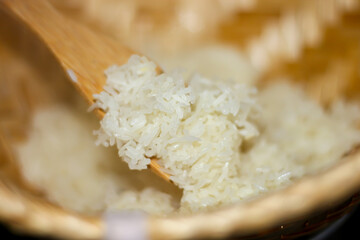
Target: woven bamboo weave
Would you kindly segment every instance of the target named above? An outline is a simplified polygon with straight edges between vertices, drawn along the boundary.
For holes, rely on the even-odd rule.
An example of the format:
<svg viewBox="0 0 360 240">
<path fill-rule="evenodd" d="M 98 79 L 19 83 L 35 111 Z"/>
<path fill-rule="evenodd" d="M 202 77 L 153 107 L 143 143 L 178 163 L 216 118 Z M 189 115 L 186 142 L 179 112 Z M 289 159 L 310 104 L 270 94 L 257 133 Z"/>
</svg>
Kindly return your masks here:
<svg viewBox="0 0 360 240">
<path fill-rule="evenodd" d="M 360 101 L 360 15 L 359 2 L 350 0 L 279 0 L 273 1 L 249 0 L 236 4 L 232 1 L 209 1 L 198 5 L 199 10 L 206 5 L 211 5 L 209 9 L 221 9 L 222 14 L 211 24 L 211 28 L 195 33 L 179 27 L 179 34 L 185 35 L 185 41 L 175 44 L 188 46 L 204 41 L 228 43 L 242 49 L 262 74 L 262 84 L 270 84 L 274 79 L 285 77 L 304 85 L 309 95 L 325 106 L 331 101 L 340 97 Z M 0 199 L 0 220 L 14 229 L 32 234 L 69 239 L 102 239 L 106 229 L 102 216 L 90 217 L 67 211 L 45 199 L 45 194 L 26 182 L 17 165 L 14 144 L 26 140 L 27 129 L 34 110 L 58 101 L 71 104 L 77 93 L 66 80 L 56 61 L 40 40 L 0 9 Z M 148 221 L 148 231 L 151 239 L 198 239 L 240 237 L 244 239 L 291 239 L 321 230 L 353 209 L 360 201 L 360 148 L 355 148 L 333 167 L 317 175 L 306 177 L 288 188 L 254 201 L 203 214 L 183 217 L 150 217 Z M 149 41 L 172 38 L 169 22 L 174 21 L 173 8 L 164 1 L 153 1 L 152 6 L 144 1 L 132 1 L 90 0 L 68 1 L 50 0 L 62 13 L 94 28 L 102 34 L 110 34 L 122 41 L 142 44 L 146 35 L 155 32 Z M 117 24 L 119 15 L 109 13 L 125 9 L 134 15 L 122 19 L 127 24 Z M 184 11 L 191 11 L 192 5 L 189 0 L 175 3 Z M 164 48 L 173 52 L 175 47 L 164 44 Z M 147 28 L 141 28 L 142 20 L 147 22 Z"/>
</svg>

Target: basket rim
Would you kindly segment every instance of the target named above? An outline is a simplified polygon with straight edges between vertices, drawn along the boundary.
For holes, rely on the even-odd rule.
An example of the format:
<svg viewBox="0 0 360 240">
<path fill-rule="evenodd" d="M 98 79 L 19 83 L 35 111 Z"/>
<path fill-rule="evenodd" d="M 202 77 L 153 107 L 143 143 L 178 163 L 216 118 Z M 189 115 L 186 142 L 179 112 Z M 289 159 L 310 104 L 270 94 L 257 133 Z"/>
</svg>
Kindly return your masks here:
<svg viewBox="0 0 360 240">
<path fill-rule="evenodd" d="M 179 216 L 161 217 L 149 216 L 147 220 L 147 231 L 151 239 L 179 239 L 224 237 L 234 233 L 246 235 L 253 234 L 278 225 L 286 221 L 290 221 L 296 218 L 302 217 L 319 210 L 326 210 L 331 204 L 338 203 L 360 190 L 360 147 L 358 149 L 330 168 L 317 175 L 303 177 L 291 185 L 284 189 L 270 193 L 255 200 L 222 208 L 206 213 L 197 213 L 187 216 Z M 47 204 L 22 195 L 9 186 L 2 180 L 0 174 L 0 220 L 7 221 L 9 225 L 17 229 L 39 235 L 48 235 L 71 239 L 99 239 L 104 237 L 106 233 L 106 224 L 101 216 L 91 217 L 64 210 L 55 205 Z"/>
<path fill-rule="evenodd" d="M 256 234 L 261 231 L 274 227 L 288 221 L 303 217 L 314 212 L 327 210 L 332 206 L 339 203 L 359 191 L 360 187 L 360 146 L 357 146 L 339 162 L 320 174 L 305 176 L 286 188 L 271 193 L 252 201 L 237 204 L 210 212 L 184 216 L 162 217 L 150 217 L 148 224 L 148 231 L 151 239 L 185 239 L 211 237 L 224 237 L 234 233 L 244 235 Z"/>
<path fill-rule="evenodd" d="M 283 189 L 272 192 L 255 200 L 237 204 L 205 213 L 197 213 L 186 216 L 172 216 L 164 217 L 148 216 L 146 221 L 147 233 L 150 239 L 190 239 L 224 237 L 234 234 L 247 235 L 254 234 L 278 226 L 283 223 L 297 219 L 321 210 L 326 210 L 335 204 L 341 203 L 346 198 L 356 193 L 360 188 L 360 145 L 340 161 L 320 174 L 303 177 L 293 184 Z M 0 220 L 5 221 L 13 228 L 33 234 L 58 237 L 69 239 L 102 239 L 106 234 L 106 224 L 102 216 L 90 217 L 61 209 L 60 207 L 33 199 L 19 193 L 9 186 L 0 178 Z"/>
</svg>

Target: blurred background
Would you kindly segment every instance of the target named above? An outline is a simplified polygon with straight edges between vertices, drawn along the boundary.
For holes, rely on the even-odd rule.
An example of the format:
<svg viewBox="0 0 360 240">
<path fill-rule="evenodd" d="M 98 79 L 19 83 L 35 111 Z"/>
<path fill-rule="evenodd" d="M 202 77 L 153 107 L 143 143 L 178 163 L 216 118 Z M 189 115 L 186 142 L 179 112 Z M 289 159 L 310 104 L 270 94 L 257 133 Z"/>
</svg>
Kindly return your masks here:
<svg viewBox="0 0 360 240">
<path fill-rule="evenodd" d="M 280 75 L 289 75 L 296 79 L 304 79 L 313 78 L 320 82 L 324 79 L 344 77 L 359 79 L 359 27 L 360 23 L 359 14 L 359 0 L 228 0 L 171 1 L 156 0 L 152 1 L 86 0 L 69 1 L 51 0 L 58 9 L 70 17 L 92 26 L 102 32 L 114 36 L 131 47 L 140 51 L 173 54 L 184 49 L 191 49 L 202 43 L 217 43 L 230 44 L 239 48 L 254 66 L 268 77 Z M 343 88 L 348 86 L 337 86 Z"/>
<path fill-rule="evenodd" d="M 203 44 L 227 44 L 239 50 L 247 61 L 253 66 L 262 81 L 272 78 L 286 77 L 298 81 L 311 82 L 307 90 L 312 97 L 326 103 L 345 92 L 349 98 L 360 98 L 353 90 L 360 86 L 360 1 L 354 0 L 183 0 L 174 1 L 157 0 L 49 0 L 58 10 L 68 17 L 85 24 L 102 34 L 107 34 L 136 50 L 157 59 L 162 59 L 179 54 L 183 51 L 194 49 Z M 0 74 L 2 82 L 0 89 L 0 134 L 10 141 L 22 138 L 33 106 L 52 100 L 50 96 L 57 93 L 44 93 L 41 86 L 34 87 L 34 83 L 30 78 L 64 78 L 63 72 L 54 63 L 54 59 L 35 37 L 22 26 L 8 16 L 6 12 L 0 10 Z M 359 209 L 345 220 L 343 225 L 332 234 L 323 239 L 347 239 L 360 237 L 356 227 L 360 220 Z M 2 168 L 8 168 L 9 176 L 18 171 L 15 166 L 2 164 Z M 16 177 L 18 184 L 30 188 L 21 178 Z M 0 155 L 5 159 L 6 150 L 0 148 Z M 8 235 L 7 228 L 3 226 L 0 232 Z M 56 83 L 56 89 L 63 88 L 62 84 Z M 39 69 L 47 71 L 34 70 L 34 66 Z M 35 97 L 34 91 L 40 93 Z"/>
</svg>

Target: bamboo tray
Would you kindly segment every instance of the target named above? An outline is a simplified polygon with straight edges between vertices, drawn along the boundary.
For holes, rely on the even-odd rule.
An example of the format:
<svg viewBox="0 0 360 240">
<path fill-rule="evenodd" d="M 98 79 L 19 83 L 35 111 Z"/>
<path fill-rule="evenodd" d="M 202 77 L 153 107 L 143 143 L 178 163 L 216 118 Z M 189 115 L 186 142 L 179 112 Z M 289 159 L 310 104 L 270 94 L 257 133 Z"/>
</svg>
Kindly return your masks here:
<svg viewBox="0 0 360 240">
<path fill-rule="evenodd" d="M 360 101 L 360 75 L 358 69 L 360 62 L 360 12 L 355 1 L 330 0 L 326 1 L 271 1 L 271 4 L 258 0 L 230 7 L 223 4 L 219 1 L 211 1 L 215 9 L 220 6 L 222 14 L 212 25 L 212 29 L 196 33 L 190 33 L 180 28 L 178 34 L 188 34 L 182 44 L 188 46 L 207 40 L 214 42 L 220 41 L 241 48 L 261 73 L 263 83 L 267 83 L 280 76 L 286 76 L 304 85 L 310 96 L 325 104 L 341 96 Z M 45 199 L 43 193 L 25 181 L 18 167 L 12 145 L 17 142 L 26 139 L 26 132 L 34 109 L 59 101 L 70 104 L 76 94 L 57 65 L 54 58 L 35 36 L 9 17 L 6 12 L 0 11 L 0 118 L 0 220 L 14 229 L 36 235 L 42 235 L 70 239 L 100 239 L 105 237 L 108 228 L 102 216 L 89 217 L 67 211 Z M 150 239 L 200 239 L 238 237 L 242 239 L 290 239 L 314 233 L 322 229 L 349 212 L 360 202 L 360 150 L 357 148 L 331 169 L 315 176 L 306 177 L 287 189 L 273 193 L 261 199 L 212 212 L 185 217 L 149 217 L 146 221 L 147 234 Z M 135 47 L 141 45 L 145 35 L 156 31 L 155 37 L 150 42 L 162 38 L 167 38 L 169 27 L 163 21 L 174 16 L 163 9 L 175 8 L 163 1 L 156 1 L 150 6 L 144 1 L 140 1 L 141 11 L 130 3 L 127 7 L 121 0 L 122 8 L 132 7 L 135 15 L 128 22 L 128 31 L 119 36 L 115 25 L 116 17 L 101 18 L 111 6 L 116 6 L 120 4 L 109 0 L 105 1 L 69 1 L 51 0 L 58 9 L 69 16 L 92 26 L 103 34 L 110 34 L 122 41 L 130 42 L 135 39 Z M 294 34 L 303 40 L 294 45 L 289 45 L 286 51 L 281 48 L 269 47 L 269 36 L 274 36 L 286 43 L 291 40 L 287 34 Z M 316 21 L 318 28 L 309 33 L 303 27 L 304 19 Z M 183 1 L 182 9 L 191 10 L 190 1 Z M 142 28 L 141 21 L 144 21 L 157 27 Z M 288 29 L 287 24 L 297 31 L 288 33 L 284 29 Z M 316 10 L 326 5 L 326 13 Z M 165 46 L 170 51 L 175 51 L 172 46 Z M 301 16 L 311 14 L 307 19 Z M 119 11 L 119 7 L 113 7 Z"/>
</svg>

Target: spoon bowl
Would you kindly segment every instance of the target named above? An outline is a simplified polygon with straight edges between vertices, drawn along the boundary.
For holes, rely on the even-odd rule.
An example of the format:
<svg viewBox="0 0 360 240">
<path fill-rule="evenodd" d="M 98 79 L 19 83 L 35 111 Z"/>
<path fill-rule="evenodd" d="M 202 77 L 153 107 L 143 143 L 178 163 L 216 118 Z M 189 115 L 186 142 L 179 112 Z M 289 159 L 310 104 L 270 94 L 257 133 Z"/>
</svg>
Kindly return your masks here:
<svg viewBox="0 0 360 240">
<path fill-rule="evenodd" d="M 2 5 L 16 17 L 23 22 L 30 28 L 40 37 L 55 56 L 61 66 L 67 74 L 68 78 L 90 105 L 94 103 L 93 95 L 101 92 L 106 82 L 106 77 L 103 71 L 113 64 L 121 65 L 125 64 L 132 55 L 136 53 L 110 37 L 96 34 L 92 31 L 84 26 L 65 18 L 59 13 L 46 1 L 7 0 L 3 0 Z M 155 157 L 151 159 L 150 167 L 153 172 L 165 180 L 171 182 L 169 174 L 163 172 Z M 100 119 L 104 116 L 104 112 L 100 109 L 96 109 L 96 114 Z"/>
</svg>

